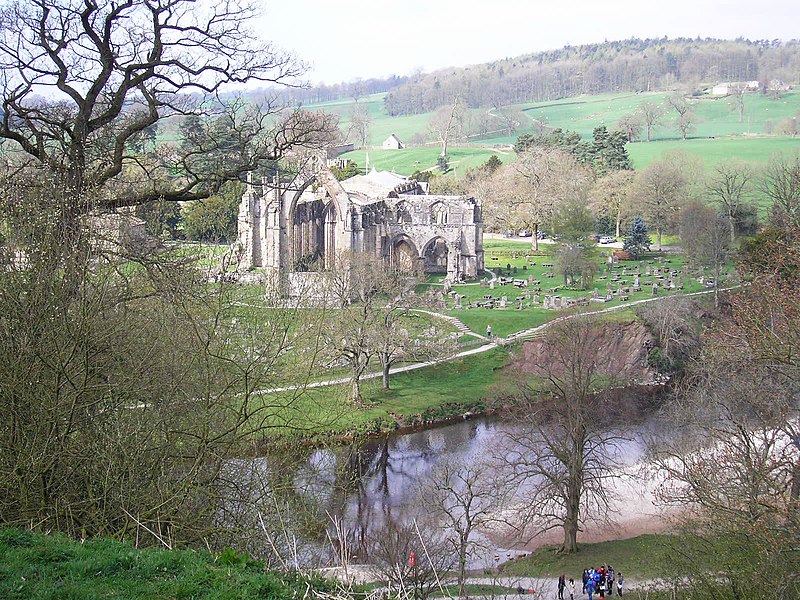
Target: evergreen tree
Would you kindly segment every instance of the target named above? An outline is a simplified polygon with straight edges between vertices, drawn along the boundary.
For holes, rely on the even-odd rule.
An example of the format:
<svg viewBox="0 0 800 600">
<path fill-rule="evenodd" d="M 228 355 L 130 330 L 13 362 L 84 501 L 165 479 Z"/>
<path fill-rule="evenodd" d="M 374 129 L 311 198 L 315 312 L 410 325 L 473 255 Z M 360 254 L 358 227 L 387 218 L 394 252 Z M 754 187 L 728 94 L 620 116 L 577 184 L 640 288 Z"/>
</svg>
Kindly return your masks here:
<svg viewBox="0 0 800 600">
<path fill-rule="evenodd" d="M 651 240 L 648 233 L 648 229 L 642 218 L 638 216 L 633 219 L 623 239 L 623 250 L 631 255 L 636 260 L 642 253 L 650 250 Z"/>
</svg>

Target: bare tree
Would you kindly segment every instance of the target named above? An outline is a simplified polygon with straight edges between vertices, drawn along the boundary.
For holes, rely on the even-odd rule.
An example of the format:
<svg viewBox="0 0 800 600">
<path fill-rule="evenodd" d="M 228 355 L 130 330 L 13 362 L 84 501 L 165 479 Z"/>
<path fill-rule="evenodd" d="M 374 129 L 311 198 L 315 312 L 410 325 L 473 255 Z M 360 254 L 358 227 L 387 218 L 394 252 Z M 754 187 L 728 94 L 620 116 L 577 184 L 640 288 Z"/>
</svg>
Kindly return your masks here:
<svg viewBox="0 0 800 600">
<path fill-rule="evenodd" d="M 680 115 L 675 122 L 675 129 L 680 134 L 683 141 L 687 140 L 689 134 L 695 131 L 698 120 L 696 118 L 693 112 L 687 112 Z"/>
<path fill-rule="evenodd" d="M 695 308 L 690 299 L 680 296 L 675 296 L 658 301 L 641 305 L 636 311 L 648 328 L 654 335 L 659 348 L 671 365 L 685 361 L 699 342 L 696 330 L 694 315 Z"/>
<path fill-rule="evenodd" d="M 449 142 L 454 137 L 458 137 L 461 133 L 464 122 L 465 114 L 464 108 L 459 97 L 456 97 L 450 106 L 443 107 L 434 113 L 429 122 L 429 129 L 436 137 L 441 145 L 442 149 L 440 155 L 446 158 Z"/>
<path fill-rule="evenodd" d="M 655 229 L 657 233 L 659 252 L 662 248 L 662 233 L 672 225 L 685 199 L 687 186 L 686 179 L 679 168 L 675 165 L 667 161 L 657 161 L 639 172 L 635 180 L 633 193 L 636 203 L 640 207 L 642 215 L 649 226 Z"/>
<path fill-rule="evenodd" d="M 423 600 L 445 584 L 445 575 L 456 566 L 455 554 L 446 535 L 437 529 L 434 524 L 423 522 L 398 523 L 391 521 L 372 537 L 369 552 L 370 562 L 375 565 L 382 579 L 388 582 L 391 587 L 399 591 L 402 597 L 419 597 Z"/>
<path fill-rule="evenodd" d="M 538 232 L 541 225 L 552 221 L 557 206 L 565 200 L 585 198 L 590 178 L 589 172 L 571 156 L 558 150 L 547 148 L 533 147 L 520 155 L 517 161 L 510 165 L 501 167 L 491 178 L 492 188 L 487 197 L 487 216 L 503 228 L 526 229 L 533 231 L 532 244 L 534 251 L 538 251 Z"/>
<path fill-rule="evenodd" d="M 297 145 L 315 144 L 318 133 L 331 131 L 331 120 L 300 111 L 281 117 L 273 102 L 245 105 L 241 100 L 223 101 L 221 95 L 229 85 L 256 82 L 267 84 L 292 84 L 305 68 L 291 56 L 258 39 L 250 26 L 256 14 L 254 7 L 242 2 L 196 4 L 187 0 L 100 2 L 25 0 L 6 4 L 1 13 L 0 62 L 3 83 L 0 137 L 9 141 L 25 162 L 56 174 L 78 199 L 91 189 L 95 206 L 137 205 L 156 199 L 180 201 L 210 197 L 223 183 L 278 157 Z M 180 142 L 144 158 L 134 141 L 168 117 L 192 117 L 198 120 L 191 136 L 183 129 Z M 219 124 L 227 132 L 220 141 L 211 130 Z"/>
<path fill-rule="evenodd" d="M 720 273 L 730 254 L 730 241 L 727 221 L 716 212 L 698 203 L 694 203 L 684 207 L 681 216 L 681 231 L 682 247 L 691 264 L 697 266 L 711 268 L 714 278 L 714 288 L 715 306 L 719 306 Z"/>
<path fill-rule="evenodd" d="M 354 139 L 359 148 L 365 148 L 368 144 L 370 133 L 370 127 L 373 120 L 366 107 L 357 103 L 352 106 L 350 117 L 350 123 L 347 137 Z"/>
<path fill-rule="evenodd" d="M 633 142 L 640 136 L 643 126 L 643 121 L 641 115 L 636 112 L 621 116 L 614 130 L 623 132 L 629 142 Z"/>
<path fill-rule="evenodd" d="M 752 167 L 747 163 L 731 159 L 716 164 L 707 184 L 708 193 L 719 205 L 728 220 L 730 238 L 731 244 L 735 239 L 735 229 L 736 218 L 742 205 L 748 201 L 753 190 L 753 183 L 754 175 Z"/>
<path fill-rule="evenodd" d="M 642 117 L 646 133 L 646 138 L 647 142 L 651 142 L 651 135 L 654 128 L 657 127 L 663 117 L 664 113 L 662 106 L 649 101 L 643 101 L 639 106 L 638 110 Z"/>
<path fill-rule="evenodd" d="M 760 187 L 762 192 L 772 203 L 773 220 L 776 225 L 794 233 L 800 232 L 800 155 L 773 158 L 769 163 L 765 171 Z"/>
<path fill-rule="evenodd" d="M 608 214 L 614 218 L 615 226 L 615 237 L 619 238 L 621 234 L 621 225 L 624 214 L 630 210 L 634 177 L 634 171 L 613 171 L 595 182 L 590 193 L 590 200 L 593 210 L 599 214 Z"/>
<path fill-rule="evenodd" d="M 600 351 L 602 330 L 586 317 L 567 321 L 548 331 L 545 342 L 551 359 L 537 368 L 535 373 L 519 386 L 513 410 L 516 420 L 524 426 L 509 432 L 498 453 L 511 480 L 519 484 L 524 500 L 518 511 L 526 531 L 536 533 L 558 528 L 564 531 L 560 552 L 571 553 L 578 551 L 577 533 L 588 519 L 605 519 L 609 513 L 611 494 L 608 484 L 620 465 L 616 450 L 621 435 L 615 428 L 614 405 L 604 397 L 603 390 L 613 386 L 614 374 L 608 369 L 603 369 Z"/>
<path fill-rule="evenodd" d="M 457 555 L 459 596 L 464 598 L 469 556 L 482 545 L 475 535 L 483 528 L 503 523 L 502 514 L 510 489 L 501 479 L 496 468 L 488 463 L 473 461 L 444 461 L 434 468 L 420 484 L 420 502 L 430 513 L 432 517 L 440 519 L 442 528 L 450 538 Z"/>
<path fill-rule="evenodd" d="M 739 124 L 743 122 L 743 115 L 745 107 L 744 96 L 746 87 L 738 85 L 730 88 L 729 97 L 729 105 L 731 109 L 737 111 Z"/>
</svg>

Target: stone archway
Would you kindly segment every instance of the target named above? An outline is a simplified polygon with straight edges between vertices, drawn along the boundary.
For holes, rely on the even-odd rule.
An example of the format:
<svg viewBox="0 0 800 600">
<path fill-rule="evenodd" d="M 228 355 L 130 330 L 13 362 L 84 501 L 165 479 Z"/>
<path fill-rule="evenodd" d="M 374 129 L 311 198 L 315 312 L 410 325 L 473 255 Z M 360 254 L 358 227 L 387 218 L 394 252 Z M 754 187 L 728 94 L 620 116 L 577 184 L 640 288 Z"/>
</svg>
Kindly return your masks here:
<svg viewBox="0 0 800 600">
<path fill-rule="evenodd" d="M 413 273 L 417 271 L 419 267 L 419 253 L 416 246 L 412 240 L 406 236 L 402 235 L 392 240 L 390 247 L 389 261 L 392 268 L 402 273 Z"/>
<path fill-rule="evenodd" d="M 448 273 L 448 265 L 449 249 L 446 241 L 440 237 L 435 237 L 428 242 L 423 248 L 422 257 L 424 261 L 424 269 L 425 273 Z"/>
</svg>

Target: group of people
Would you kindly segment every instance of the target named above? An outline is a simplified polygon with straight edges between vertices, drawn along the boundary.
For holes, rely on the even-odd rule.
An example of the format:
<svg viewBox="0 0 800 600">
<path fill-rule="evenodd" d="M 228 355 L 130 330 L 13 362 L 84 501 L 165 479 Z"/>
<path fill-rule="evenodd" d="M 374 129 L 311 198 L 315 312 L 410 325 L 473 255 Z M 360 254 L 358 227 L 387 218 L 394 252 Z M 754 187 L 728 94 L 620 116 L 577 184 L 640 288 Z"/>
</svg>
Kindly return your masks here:
<svg viewBox="0 0 800 600">
<path fill-rule="evenodd" d="M 615 590 L 618 596 L 622 598 L 624 585 L 624 577 L 622 573 L 616 573 L 611 565 L 602 565 L 597 569 L 584 569 L 582 576 L 582 594 L 588 595 L 588 600 L 594 600 L 596 594 L 599 599 L 611 598 Z M 565 593 L 569 592 L 569 600 L 575 600 L 576 585 L 574 579 L 568 578 L 562 574 L 558 580 L 558 600 L 566 600 Z"/>
</svg>

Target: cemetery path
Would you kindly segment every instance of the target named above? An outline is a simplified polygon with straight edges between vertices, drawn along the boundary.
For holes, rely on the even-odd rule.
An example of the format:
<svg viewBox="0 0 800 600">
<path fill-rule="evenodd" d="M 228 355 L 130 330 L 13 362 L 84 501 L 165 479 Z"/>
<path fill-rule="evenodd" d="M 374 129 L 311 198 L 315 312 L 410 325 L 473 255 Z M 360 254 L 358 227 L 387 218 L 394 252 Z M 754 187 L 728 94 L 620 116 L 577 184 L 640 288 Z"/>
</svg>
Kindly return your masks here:
<svg viewBox="0 0 800 600">
<path fill-rule="evenodd" d="M 635 301 L 620 305 L 594 311 L 578 312 L 558 317 L 538 326 L 512 334 L 505 338 L 495 338 L 491 340 L 470 330 L 465 324 L 456 318 L 442 313 L 420 309 L 414 310 L 443 319 L 451 323 L 461 332 L 465 335 L 471 335 L 486 341 L 483 345 L 456 353 L 440 359 L 410 364 L 390 369 L 392 375 L 406 372 L 457 360 L 461 358 L 485 352 L 521 340 L 529 339 L 537 336 L 558 323 L 577 317 L 598 315 L 625 309 L 631 306 L 660 301 L 678 297 L 688 297 L 713 294 L 714 289 L 671 296 L 662 296 Z M 255 394 L 262 395 L 345 384 L 351 382 L 349 377 L 333 379 L 304 384 L 272 388 L 256 391 Z M 364 380 L 382 377 L 381 371 L 364 374 L 360 379 Z M 720 291 L 735 289 L 742 286 L 733 286 Z"/>
</svg>

